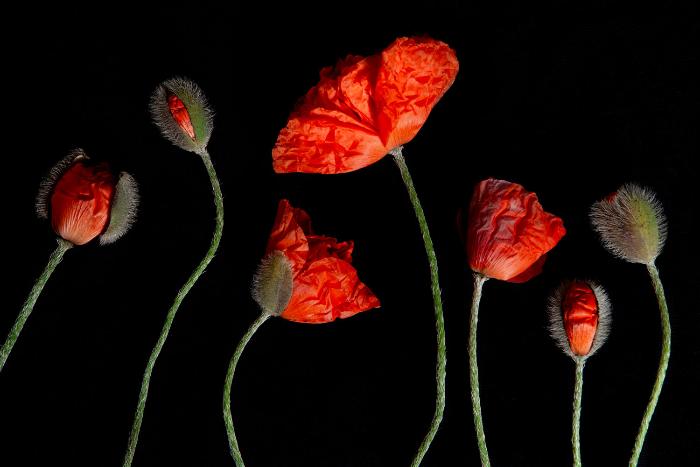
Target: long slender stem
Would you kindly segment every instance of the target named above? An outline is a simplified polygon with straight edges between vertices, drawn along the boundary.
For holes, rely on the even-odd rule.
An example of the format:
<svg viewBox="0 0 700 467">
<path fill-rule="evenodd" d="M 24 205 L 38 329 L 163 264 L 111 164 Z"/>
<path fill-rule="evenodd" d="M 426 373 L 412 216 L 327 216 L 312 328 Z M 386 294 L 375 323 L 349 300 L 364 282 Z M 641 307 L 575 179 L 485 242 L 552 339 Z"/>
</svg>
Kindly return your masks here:
<svg viewBox="0 0 700 467">
<path fill-rule="evenodd" d="M 474 281 L 473 294 L 470 318 L 469 343 L 469 356 L 470 376 L 471 398 L 473 411 L 473 415 L 481 464 L 486 467 L 490 466 L 490 462 L 486 443 L 482 417 L 479 387 L 479 378 L 477 358 L 477 335 L 478 313 L 482 290 L 483 285 L 488 278 L 478 273 L 474 273 Z"/>
<path fill-rule="evenodd" d="M 636 438 L 634 448 L 630 459 L 629 466 L 633 467 L 637 465 L 643 446 L 648 429 L 656 407 L 664 382 L 670 356 L 671 336 L 671 331 L 669 314 L 663 287 L 655 263 L 650 263 L 647 267 L 657 298 L 659 307 L 662 327 L 662 347 L 660 361 L 654 386 Z"/>
<path fill-rule="evenodd" d="M 57 239 L 58 244 L 56 248 L 50 256 L 48 263 L 44 270 L 35 283 L 23 305 L 21 310 L 12 327 L 5 342 L 0 350 L 0 372 L 1 372 L 26 322 L 33 310 L 35 304 L 45 285 L 55 269 L 62 259 L 66 251 L 71 248 L 73 244 L 61 238 Z"/>
<path fill-rule="evenodd" d="M 573 401 L 572 435 L 573 463 L 574 467 L 581 467 L 580 438 L 580 424 L 583 384 L 583 372 L 585 364 L 585 359 L 579 357 L 576 361 L 576 370 L 575 385 Z"/>
<path fill-rule="evenodd" d="M 445 329 L 438 272 L 437 260 L 427 222 L 411 177 L 402 154 L 402 148 L 398 147 L 390 151 L 399 169 L 417 218 L 428 258 L 431 276 L 431 287 L 433 298 L 437 337 L 437 353 L 436 376 L 437 387 L 435 412 L 429 430 L 421 444 L 411 466 L 418 467 L 423 459 L 436 435 L 444 414 L 445 404 L 446 355 Z"/>
<path fill-rule="evenodd" d="M 237 467 L 244 467 L 244 463 L 241 455 L 236 436 L 232 417 L 231 404 L 231 389 L 235 370 L 239 360 L 246 346 L 257 329 L 271 316 L 264 311 L 251 325 L 240 341 L 230 361 L 225 380 L 223 400 L 223 415 L 229 442 L 230 451 Z"/>
<path fill-rule="evenodd" d="M 208 173 L 212 187 L 216 209 L 216 225 L 210 246 L 206 254 L 177 294 L 173 303 L 167 314 L 162 330 L 149 358 L 144 374 L 139 395 L 139 398 L 125 456 L 123 462 L 123 467 L 131 466 L 135 452 L 142 422 L 152 373 L 157 359 L 164 345 L 180 305 L 188 293 L 203 273 L 213 258 L 218 248 L 222 236 L 224 219 L 223 197 L 218 179 L 209 154 L 205 151 L 200 154 Z"/>
</svg>

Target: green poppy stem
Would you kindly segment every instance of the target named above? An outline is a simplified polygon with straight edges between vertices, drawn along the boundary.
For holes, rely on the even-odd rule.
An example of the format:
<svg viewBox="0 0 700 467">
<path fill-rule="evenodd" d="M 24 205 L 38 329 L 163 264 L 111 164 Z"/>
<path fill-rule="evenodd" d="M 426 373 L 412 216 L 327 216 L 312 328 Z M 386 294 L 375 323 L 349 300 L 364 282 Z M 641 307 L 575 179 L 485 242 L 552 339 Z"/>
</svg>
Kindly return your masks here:
<svg viewBox="0 0 700 467">
<path fill-rule="evenodd" d="M 662 348 L 659 366 L 657 371 L 657 375 L 647 407 L 644 414 L 629 463 L 629 467 L 636 467 L 641 453 L 647 432 L 657 404 L 664 382 L 670 356 L 671 336 L 671 331 L 669 314 L 663 287 L 660 279 L 658 270 L 653 262 L 647 266 L 647 267 L 657 298 L 660 313 L 662 328 Z"/>
<path fill-rule="evenodd" d="M 469 343 L 469 355 L 470 377 L 471 397 L 473 412 L 474 423 L 477 436 L 478 447 L 482 466 L 486 467 L 490 466 L 490 462 L 486 443 L 482 417 L 479 387 L 479 377 L 477 359 L 477 334 L 478 314 L 483 285 L 488 278 L 481 274 L 475 272 L 473 276 L 474 280 L 473 295 L 470 318 Z"/>
<path fill-rule="evenodd" d="M 177 294 L 173 303 L 167 314 L 162 330 L 149 358 L 144 374 L 139 395 L 138 403 L 129 439 L 126 453 L 123 462 L 123 467 L 131 466 L 134 456 L 142 423 L 151 378 L 154 366 L 167 338 L 180 305 L 191 289 L 203 273 L 213 258 L 218 248 L 222 236 L 224 219 L 223 197 L 217 176 L 208 152 L 204 151 L 200 155 L 208 173 L 212 187 L 216 209 L 216 225 L 210 246 L 206 254 Z"/>
<path fill-rule="evenodd" d="M 431 288 L 433 297 L 437 336 L 437 355 L 436 376 L 437 388 L 435 412 L 428 432 L 425 436 L 411 465 L 415 467 L 420 465 L 438 431 L 444 414 L 445 404 L 446 356 L 445 329 L 439 280 L 437 260 L 427 222 L 424 213 L 402 153 L 402 147 L 397 147 L 390 152 L 399 169 L 417 218 L 428 258 L 431 276 Z"/>
<path fill-rule="evenodd" d="M 575 385 L 573 401 L 572 436 L 573 466 L 575 467 L 581 467 L 580 436 L 580 424 L 582 400 L 583 382 L 583 372 L 585 364 L 585 358 L 576 358 L 576 370 Z"/>
<path fill-rule="evenodd" d="M 244 463 L 239 448 L 235 432 L 231 408 L 231 391 L 234 374 L 239 360 L 247 344 L 258 329 L 270 316 L 268 313 L 263 312 L 251 325 L 240 341 L 230 361 L 225 380 L 223 400 L 223 415 L 227 433 L 231 455 L 237 467 L 244 467 Z"/>
<path fill-rule="evenodd" d="M 12 327 L 5 342 L 0 350 L 0 372 L 1 372 L 25 324 L 33 310 L 35 304 L 45 285 L 55 269 L 62 259 L 64 255 L 73 245 L 73 244 L 59 237 L 57 240 L 58 245 L 50 256 L 48 263 L 44 270 L 35 283 L 23 305 L 21 310 Z"/>
</svg>

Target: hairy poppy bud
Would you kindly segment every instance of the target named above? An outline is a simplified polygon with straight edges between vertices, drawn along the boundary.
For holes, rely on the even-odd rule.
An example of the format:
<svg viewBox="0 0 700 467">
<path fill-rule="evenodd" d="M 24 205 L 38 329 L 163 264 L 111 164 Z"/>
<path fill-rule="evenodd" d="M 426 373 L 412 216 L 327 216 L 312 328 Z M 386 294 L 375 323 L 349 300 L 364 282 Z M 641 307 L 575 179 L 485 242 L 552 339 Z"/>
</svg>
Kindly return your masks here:
<svg viewBox="0 0 700 467">
<path fill-rule="evenodd" d="M 134 221 L 138 202 L 137 184 L 129 174 L 122 173 L 116 178 L 105 163 L 93 164 L 82 150 L 78 149 L 58 163 L 42 183 L 37 198 L 37 213 L 40 218 L 50 219 L 52 227 L 59 236 L 75 245 L 82 245 L 99 236 L 100 244 L 111 243 L 126 233 Z"/>
<path fill-rule="evenodd" d="M 205 151 L 213 128 L 213 114 L 201 89 L 193 81 L 183 78 L 172 78 L 159 85 L 152 96 L 150 106 L 152 117 L 166 139 L 182 149 L 200 154 Z"/>
<path fill-rule="evenodd" d="M 280 316 L 287 306 L 292 296 L 293 284 L 293 275 L 291 263 L 281 251 L 275 250 L 263 258 L 253 279 L 252 294 L 253 297 L 263 311 L 272 316 Z"/>
<path fill-rule="evenodd" d="M 666 219 L 661 205 L 652 191 L 634 184 L 625 184 L 618 191 L 595 203 L 591 208 L 590 217 L 593 226 L 600 236 L 603 244 L 611 253 L 620 258 L 633 263 L 652 264 L 660 253 L 666 239 L 667 232 Z"/>
<path fill-rule="evenodd" d="M 610 305 L 607 295 L 602 287 L 590 282 L 577 280 L 563 283 L 549 299 L 549 307 L 550 333 L 560 348 L 568 355 L 575 359 L 587 358 L 595 353 L 603 344 L 608 336 L 610 325 Z"/>
</svg>

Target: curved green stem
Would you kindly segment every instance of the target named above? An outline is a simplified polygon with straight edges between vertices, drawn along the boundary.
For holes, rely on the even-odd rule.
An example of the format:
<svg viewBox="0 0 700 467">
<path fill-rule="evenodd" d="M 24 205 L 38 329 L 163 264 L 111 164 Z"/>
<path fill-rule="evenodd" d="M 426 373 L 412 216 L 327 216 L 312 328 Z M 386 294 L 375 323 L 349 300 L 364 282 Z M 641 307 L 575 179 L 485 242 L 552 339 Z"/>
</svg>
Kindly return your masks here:
<svg viewBox="0 0 700 467">
<path fill-rule="evenodd" d="M 633 467 L 637 465 L 643 446 L 648 429 L 656 407 L 664 382 L 670 356 L 671 336 L 670 318 L 663 288 L 658 271 L 654 263 L 650 263 L 647 267 L 657 298 L 659 307 L 662 327 L 662 350 L 656 380 L 636 438 L 634 448 L 628 466 Z"/>
<path fill-rule="evenodd" d="M 480 274 L 475 272 L 473 276 L 474 280 L 473 295 L 470 318 L 469 341 L 469 355 L 470 377 L 471 397 L 473 412 L 474 423 L 477 436 L 478 447 L 482 466 L 490 466 L 490 462 L 486 443 L 482 417 L 479 387 L 479 378 L 477 358 L 477 335 L 478 313 L 482 290 L 483 285 L 488 278 Z"/>
<path fill-rule="evenodd" d="M 225 380 L 223 400 L 223 413 L 229 444 L 231 454 L 237 467 L 244 467 L 244 463 L 239 448 L 235 432 L 231 409 L 231 388 L 235 370 L 239 360 L 246 346 L 257 329 L 271 316 L 264 311 L 252 324 L 241 339 L 230 361 Z"/>
<path fill-rule="evenodd" d="M 222 236 L 224 217 L 223 198 L 216 173 L 208 153 L 204 151 L 200 155 L 208 173 L 212 187 L 216 208 L 216 225 L 211 244 L 206 254 L 177 294 L 173 303 L 167 314 L 162 330 L 149 358 L 144 374 L 139 395 L 138 403 L 129 439 L 126 453 L 123 462 L 123 467 L 131 466 L 135 452 L 142 422 L 152 374 L 156 361 L 164 345 L 180 305 L 191 289 L 205 270 L 213 258 L 218 248 Z"/>
<path fill-rule="evenodd" d="M 583 371 L 585 364 L 585 359 L 579 357 L 576 361 L 576 373 L 574 394 L 573 403 L 572 436 L 573 463 L 574 467 L 581 467 L 580 438 L 580 423 L 582 399 L 583 381 Z"/>
<path fill-rule="evenodd" d="M 23 305 L 21 310 L 12 327 L 0 351 L 0 372 L 1 372 L 29 316 L 32 312 L 35 304 L 45 285 L 55 269 L 62 259 L 66 251 L 71 248 L 73 244 L 61 238 L 57 239 L 58 244 L 56 248 L 50 256 L 48 263 L 44 270 L 35 283 Z"/>
<path fill-rule="evenodd" d="M 446 357 L 445 329 L 439 280 L 437 261 L 427 222 L 409 172 L 402 154 L 402 147 L 392 149 L 391 153 L 399 169 L 417 218 L 428 258 L 431 276 L 431 288 L 433 297 L 437 337 L 437 355 L 436 376 L 437 388 L 435 412 L 429 430 L 421 444 L 411 466 L 416 467 L 420 465 L 432 442 L 435 437 L 444 415 L 445 403 Z"/>
</svg>

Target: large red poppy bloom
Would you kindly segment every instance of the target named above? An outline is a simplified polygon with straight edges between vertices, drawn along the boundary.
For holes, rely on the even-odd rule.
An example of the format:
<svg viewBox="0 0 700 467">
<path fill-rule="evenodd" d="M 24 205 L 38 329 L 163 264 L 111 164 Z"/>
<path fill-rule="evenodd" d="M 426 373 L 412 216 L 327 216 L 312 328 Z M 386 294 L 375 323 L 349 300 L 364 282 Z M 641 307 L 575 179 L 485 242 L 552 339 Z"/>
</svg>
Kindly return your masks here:
<svg viewBox="0 0 700 467">
<path fill-rule="evenodd" d="M 412 140 L 423 125 L 433 107 L 452 84 L 458 71 L 458 62 L 454 51 L 445 43 L 424 37 L 420 38 L 399 38 L 380 54 L 368 57 L 349 56 L 334 67 L 324 68 L 320 74 L 320 82 L 308 92 L 290 117 L 286 126 L 280 133 L 272 153 L 274 170 L 279 173 L 300 172 L 331 174 L 353 171 L 374 163 L 393 149 Z"/>
<path fill-rule="evenodd" d="M 291 321 L 307 323 L 323 323 L 332 321 L 337 318 L 346 318 L 366 310 L 380 306 L 379 300 L 366 285 L 359 280 L 357 272 L 351 264 L 353 247 L 353 241 L 339 242 L 334 238 L 314 234 L 308 214 L 301 209 L 293 208 L 287 200 L 281 200 L 276 218 L 267 247 L 267 253 L 280 250 L 290 262 L 293 274 L 293 286 L 291 299 L 280 316 Z"/>
<path fill-rule="evenodd" d="M 563 322 L 571 350 L 575 355 L 582 356 L 588 355 L 591 350 L 597 330 L 599 318 L 598 303 L 594 291 L 587 283 L 580 281 L 574 281 L 566 289 L 562 301 Z"/>
<path fill-rule="evenodd" d="M 544 211 L 535 194 L 526 191 L 521 185 L 502 180 L 488 179 L 477 184 L 470 204 L 467 231 L 467 252 L 471 269 L 487 277 L 512 282 L 524 282 L 540 273 L 545 259 L 545 254 L 556 245 L 566 232 L 561 219 Z"/>
<path fill-rule="evenodd" d="M 109 221 L 112 201 L 116 181 L 106 164 L 90 165 L 82 161 L 78 161 L 65 171 L 56 183 L 50 201 L 51 208 L 50 212 L 52 228 L 59 236 L 75 245 L 83 245 L 101 234 L 105 229 Z"/>
</svg>

